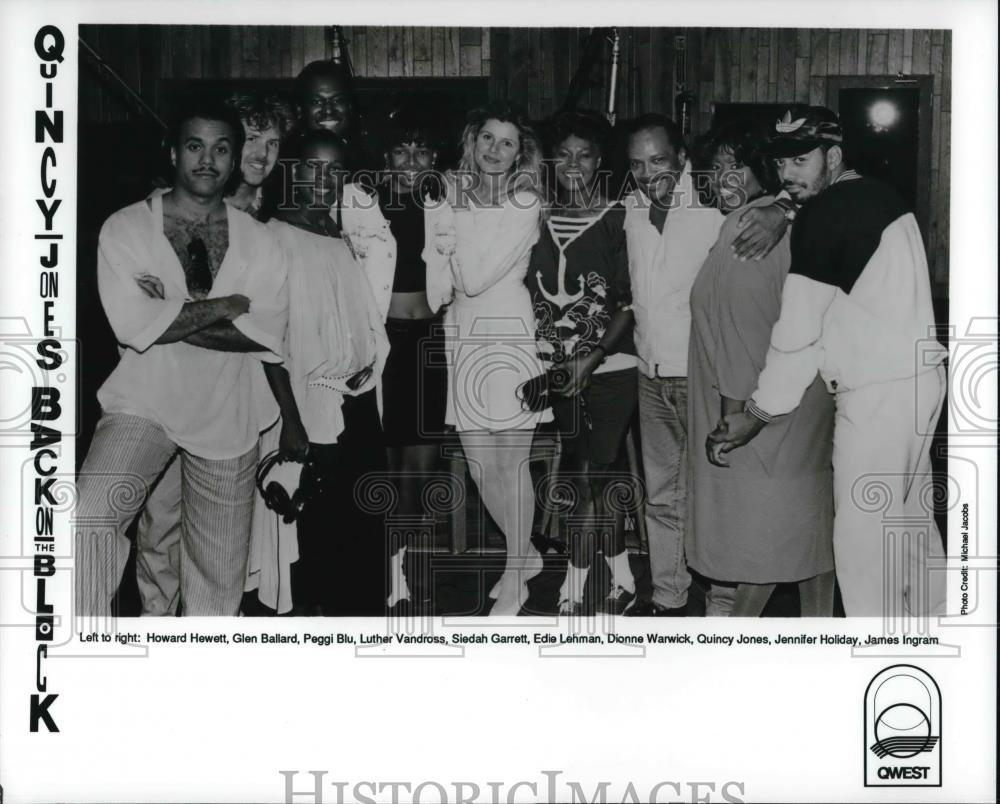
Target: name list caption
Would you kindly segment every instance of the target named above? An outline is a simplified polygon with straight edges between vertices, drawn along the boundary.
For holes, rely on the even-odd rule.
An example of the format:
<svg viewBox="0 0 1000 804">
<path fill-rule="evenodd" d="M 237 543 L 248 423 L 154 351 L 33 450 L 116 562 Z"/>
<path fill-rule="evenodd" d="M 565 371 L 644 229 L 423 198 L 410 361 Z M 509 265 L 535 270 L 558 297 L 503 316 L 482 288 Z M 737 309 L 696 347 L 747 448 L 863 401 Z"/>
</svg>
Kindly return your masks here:
<svg viewBox="0 0 1000 804">
<path fill-rule="evenodd" d="M 82 643 L 110 643 L 145 645 L 214 645 L 225 646 L 284 645 L 311 648 L 378 646 L 428 644 L 456 646 L 492 645 L 497 646 L 622 645 L 679 647 L 708 645 L 726 648 L 753 647 L 839 646 L 860 647 L 879 645 L 903 645 L 911 647 L 938 645 L 938 638 L 929 636 L 895 636 L 875 635 L 859 636 L 839 633 L 762 635 L 745 633 L 731 634 L 699 633 L 591 634 L 572 634 L 535 631 L 516 633 L 465 631 L 446 634 L 370 633 L 343 631 L 303 631 L 249 632 L 245 631 L 162 633 L 153 632 L 77 633 L 77 640 Z"/>
</svg>

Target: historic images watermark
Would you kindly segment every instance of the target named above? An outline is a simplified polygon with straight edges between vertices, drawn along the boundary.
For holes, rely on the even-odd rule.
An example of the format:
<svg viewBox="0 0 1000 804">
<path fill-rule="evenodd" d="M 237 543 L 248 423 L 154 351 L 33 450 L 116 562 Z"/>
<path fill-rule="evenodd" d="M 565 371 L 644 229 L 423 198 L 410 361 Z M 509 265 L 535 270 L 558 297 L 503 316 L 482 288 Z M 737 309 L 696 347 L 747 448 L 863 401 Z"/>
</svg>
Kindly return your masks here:
<svg viewBox="0 0 1000 804">
<path fill-rule="evenodd" d="M 365 780 L 353 782 L 327 778 L 331 772 L 324 770 L 281 770 L 285 804 L 373 804 L 377 801 L 389 801 L 395 804 L 510 804 L 530 796 L 532 801 L 590 804 L 680 802 L 702 803 L 723 802 L 738 804 L 747 800 L 744 781 L 661 781 L 651 785 L 604 781 L 588 785 L 565 777 L 561 770 L 540 770 L 538 778 L 503 782 L 447 781 L 425 780 L 417 782 Z"/>
</svg>

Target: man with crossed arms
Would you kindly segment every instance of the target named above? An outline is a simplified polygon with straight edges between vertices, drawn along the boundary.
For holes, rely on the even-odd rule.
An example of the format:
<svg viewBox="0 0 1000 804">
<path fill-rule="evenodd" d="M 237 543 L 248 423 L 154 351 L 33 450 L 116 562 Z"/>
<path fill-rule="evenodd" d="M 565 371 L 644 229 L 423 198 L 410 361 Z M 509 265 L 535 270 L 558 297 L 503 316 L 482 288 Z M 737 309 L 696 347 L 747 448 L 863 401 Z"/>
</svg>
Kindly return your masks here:
<svg viewBox="0 0 1000 804">
<path fill-rule="evenodd" d="M 126 207 L 107 219 L 99 240 L 98 283 L 103 306 L 122 349 L 120 362 L 98 393 L 103 413 L 78 478 L 75 548 L 78 614 L 107 616 L 130 550 L 125 530 L 142 505 L 151 486 L 177 452 L 181 465 L 183 491 L 180 583 L 184 614 L 235 615 L 239 608 L 247 560 L 259 432 L 275 420 L 278 410 L 259 363 L 279 363 L 287 309 L 286 275 L 280 251 L 267 230 L 248 215 L 225 204 L 222 197 L 240 159 L 244 130 L 236 113 L 226 107 L 198 103 L 179 116 L 170 133 L 173 189 Z"/>
<path fill-rule="evenodd" d="M 182 490 L 180 461 L 175 458 L 153 489 L 138 522 L 136 541 L 136 580 L 140 596 L 143 616 L 176 615 L 180 601 L 180 557 Z M 238 113 L 244 132 L 244 141 L 239 168 L 239 182 L 230 179 L 229 187 L 236 184 L 235 190 L 224 198 L 226 203 L 258 219 L 263 199 L 263 184 L 277 164 L 281 143 L 295 127 L 295 113 L 293 107 L 276 97 L 237 93 L 227 99 L 225 103 Z M 153 194 L 163 194 L 160 189 Z"/>
</svg>

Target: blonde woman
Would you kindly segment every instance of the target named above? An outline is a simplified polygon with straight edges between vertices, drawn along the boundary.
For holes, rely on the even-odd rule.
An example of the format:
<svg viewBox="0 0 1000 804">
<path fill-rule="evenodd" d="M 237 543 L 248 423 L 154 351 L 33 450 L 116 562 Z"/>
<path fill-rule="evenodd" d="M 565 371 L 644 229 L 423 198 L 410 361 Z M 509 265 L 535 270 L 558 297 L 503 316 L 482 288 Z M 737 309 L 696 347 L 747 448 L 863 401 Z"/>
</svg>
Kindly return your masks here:
<svg viewBox="0 0 1000 804">
<path fill-rule="evenodd" d="M 533 412 L 524 410 L 518 395 L 518 386 L 543 372 L 534 344 L 535 328 L 531 299 L 524 283 L 532 247 L 538 239 L 541 202 L 538 191 L 541 161 L 537 138 L 524 117 L 512 108 L 494 108 L 471 111 L 463 136 L 463 153 L 459 170 L 446 177 L 447 200 L 432 211 L 424 260 L 449 260 L 455 296 L 445 318 L 450 359 L 446 422 L 456 428 L 485 506 L 505 535 L 507 551 L 505 571 L 490 593 L 496 600 L 489 614 L 515 616 L 528 598 L 527 581 L 542 571 L 541 557 L 530 541 L 534 498 L 528 464 L 534 428 L 539 421 L 551 419 L 551 411 Z"/>
</svg>

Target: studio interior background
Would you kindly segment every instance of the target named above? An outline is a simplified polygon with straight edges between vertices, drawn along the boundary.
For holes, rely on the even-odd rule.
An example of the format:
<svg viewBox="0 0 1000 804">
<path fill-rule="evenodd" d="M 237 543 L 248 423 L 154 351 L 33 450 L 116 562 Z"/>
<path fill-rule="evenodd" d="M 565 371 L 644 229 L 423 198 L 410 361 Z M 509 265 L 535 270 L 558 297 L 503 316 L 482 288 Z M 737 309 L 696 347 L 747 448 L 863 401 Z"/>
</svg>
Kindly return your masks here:
<svg viewBox="0 0 1000 804">
<path fill-rule="evenodd" d="M 101 223 L 115 210 L 146 195 L 155 177 L 164 173 L 163 126 L 173 99 L 195 87 L 221 92 L 242 88 L 290 92 L 294 77 L 309 62 L 320 59 L 348 60 L 355 76 L 361 113 L 373 120 L 402 94 L 434 106 L 444 129 L 457 143 L 465 111 L 493 99 L 510 99 L 538 120 L 568 105 L 606 111 L 610 94 L 613 31 L 617 31 L 619 51 L 615 98 L 619 123 L 642 112 L 657 110 L 677 119 L 691 139 L 708 130 L 714 120 L 750 113 L 770 124 L 791 101 L 825 105 L 840 113 L 850 139 L 863 145 L 862 171 L 885 178 L 900 191 L 917 216 L 927 252 L 938 324 L 948 324 L 950 169 L 951 34 L 947 30 L 708 28 L 500 28 L 84 25 L 80 27 L 79 127 L 78 318 L 83 344 L 79 457 L 84 454 L 99 413 L 94 393 L 117 361 L 117 347 L 102 312 L 96 290 L 96 245 Z M 942 435 L 935 451 L 936 471 L 943 471 L 946 446 Z M 947 407 L 938 432 L 947 432 Z"/>
</svg>

